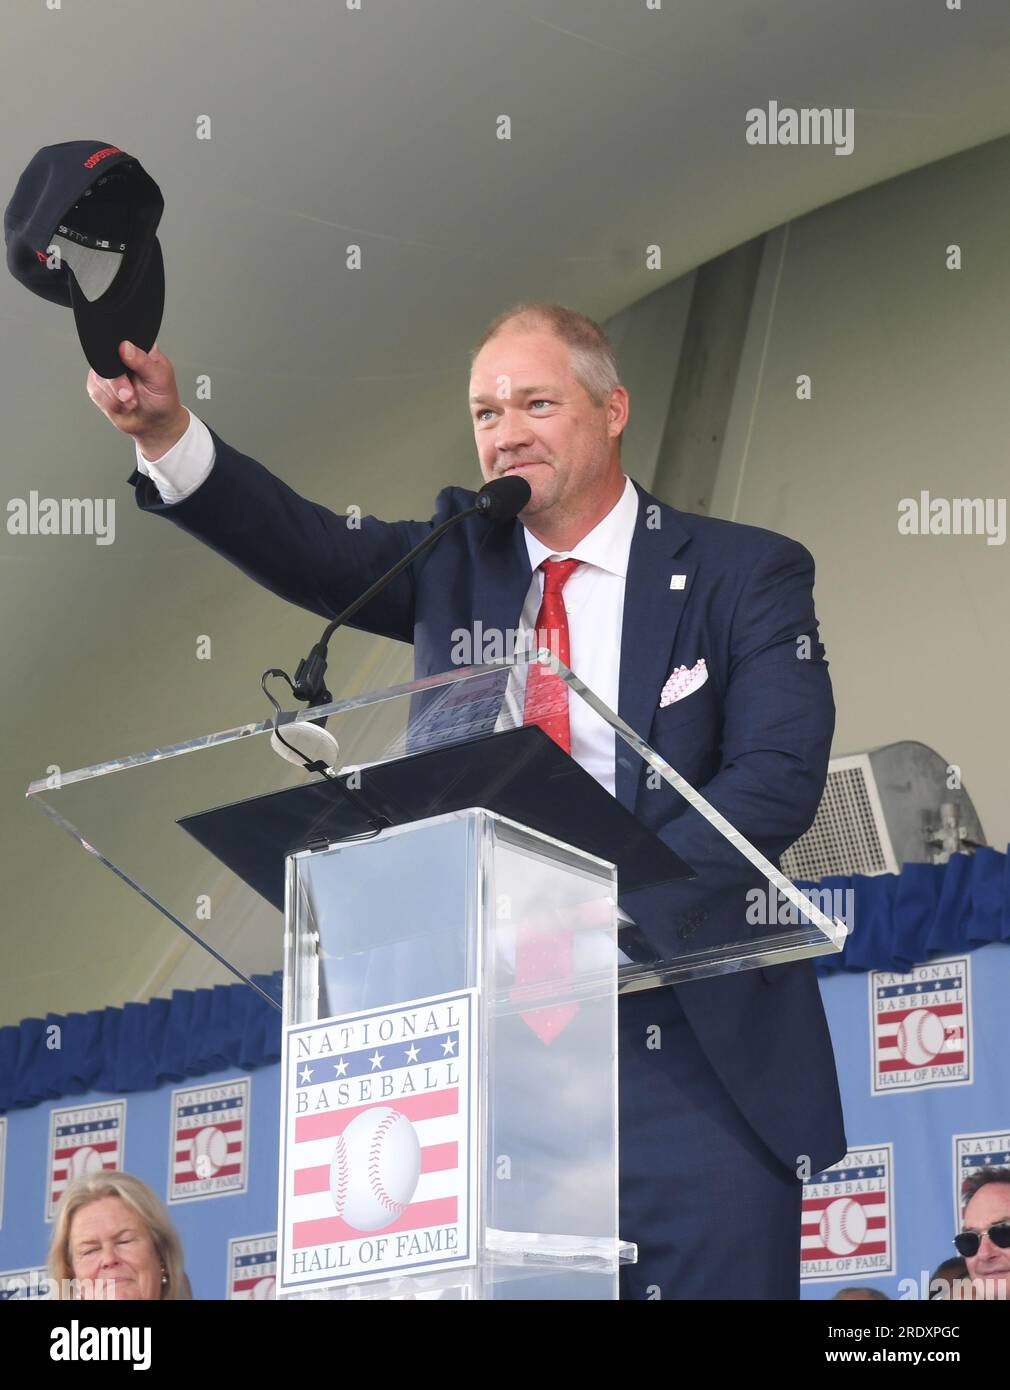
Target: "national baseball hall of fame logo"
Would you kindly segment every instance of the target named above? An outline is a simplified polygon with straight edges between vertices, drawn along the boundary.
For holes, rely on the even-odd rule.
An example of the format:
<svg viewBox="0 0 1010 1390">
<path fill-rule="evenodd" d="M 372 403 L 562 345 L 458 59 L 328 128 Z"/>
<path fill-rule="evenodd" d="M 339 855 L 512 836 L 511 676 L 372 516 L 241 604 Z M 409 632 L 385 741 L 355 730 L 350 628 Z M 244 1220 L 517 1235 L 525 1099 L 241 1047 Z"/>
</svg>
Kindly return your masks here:
<svg viewBox="0 0 1010 1390">
<path fill-rule="evenodd" d="M 939 959 L 903 975 L 884 971 L 872 971 L 868 978 L 872 1068 L 872 1095 L 971 1083 L 972 1079 L 972 1043 L 969 958 Z"/>
<path fill-rule="evenodd" d="M 275 1297 L 277 1240 L 276 1232 L 257 1236 L 236 1237 L 229 1240 L 228 1251 L 228 1278 L 227 1299 L 232 1300 L 270 1300 Z"/>
<path fill-rule="evenodd" d="M 840 1162 L 813 1176 L 803 1184 L 801 1230 L 801 1277 L 803 1281 L 836 1280 L 894 1274 L 893 1207 L 893 1145 L 887 1144 L 850 1150 Z"/>
<path fill-rule="evenodd" d="M 251 1082 L 249 1076 L 233 1081 L 173 1090 L 171 1110 L 168 1201 L 172 1203 L 244 1192 L 247 1187 L 250 1092 Z"/>
<path fill-rule="evenodd" d="M 50 1114 L 45 1220 L 51 1222 L 63 1192 L 72 1180 L 101 1171 L 122 1169 L 123 1163 L 126 1110 L 125 1099 L 76 1107 L 55 1109 Z"/>
<path fill-rule="evenodd" d="M 282 1072 L 277 1294 L 469 1265 L 475 1263 L 476 1173 L 476 991 L 466 990 L 401 1004 L 389 1009 L 364 1011 L 285 1029 Z"/>
<path fill-rule="evenodd" d="M 953 1135 L 953 1200 L 955 1228 L 960 1229 L 965 1203 L 962 1189 L 964 1181 L 981 1169 L 992 1168 L 1010 1168 L 1010 1129 L 969 1134 Z"/>
</svg>

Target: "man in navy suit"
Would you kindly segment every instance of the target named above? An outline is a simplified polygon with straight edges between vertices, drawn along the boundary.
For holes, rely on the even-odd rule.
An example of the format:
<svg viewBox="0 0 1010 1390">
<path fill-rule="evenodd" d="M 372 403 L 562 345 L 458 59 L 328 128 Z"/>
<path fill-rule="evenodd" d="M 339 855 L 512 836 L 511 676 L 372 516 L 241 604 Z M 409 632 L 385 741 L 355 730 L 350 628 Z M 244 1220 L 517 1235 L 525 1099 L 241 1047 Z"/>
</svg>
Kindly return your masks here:
<svg viewBox="0 0 1010 1390">
<path fill-rule="evenodd" d="M 523 305 L 498 316 L 475 349 L 470 380 L 470 410 L 483 478 L 521 472 L 533 495 L 517 521 L 495 527 L 472 517 L 455 527 L 356 615 L 353 626 L 414 644 L 417 678 L 450 669 L 463 632 L 505 633 L 536 626 L 546 575 L 561 561 L 571 668 L 772 862 L 810 826 L 824 787 L 835 711 L 812 600 L 814 563 L 803 545 L 772 532 L 673 510 L 624 476 L 619 453 L 629 406 L 606 335 L 592 320 L 558 305 Z M 846 1146 L 832 1050 L 812 963 L 801 961 L 622 996 L 619 1004 L 621 1235 L 639 1244 L 639 1262 L 622 1273 L 622 1296 L 644 1298 L 778 1299 L 798 1297 L 801 1180 L 843 1157 Z M 281 597 L 329 619 L 342 609 L 440 522 L 472 504 L 473 491 L 447 486 L 428 522 L 348 518 L 302 498 L 259 463 L 233 449 L 180 404 L 169 359 L 123 344 L 122 358 L 133 374 L 107 382 L 89 373 L 88 393 L 107 417 L 137 443 L 137 469 L 131 477 L 141 509 L 177 522 Z M 741 857 L 665 782 L 648 786 L 642 763 L 592 719 L 572 708 L 569 746 L 575 758 L 700 874 L 697 881 L 620 897 L 650 951 L 663 957 L 705 940 L 721 914 L 743 920 Z M 685 697 L 662 704 L 661 692 L 679 667 Z"/>
</svg>

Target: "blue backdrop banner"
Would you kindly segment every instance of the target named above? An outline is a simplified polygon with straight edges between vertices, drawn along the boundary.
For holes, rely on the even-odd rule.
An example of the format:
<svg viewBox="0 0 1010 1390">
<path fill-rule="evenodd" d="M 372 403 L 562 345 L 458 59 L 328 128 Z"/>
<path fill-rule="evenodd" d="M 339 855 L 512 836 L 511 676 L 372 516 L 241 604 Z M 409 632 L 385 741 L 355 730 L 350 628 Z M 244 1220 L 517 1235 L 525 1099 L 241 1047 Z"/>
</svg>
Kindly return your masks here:
<svg viewBox="0 0 1010 1390">
<path fill-rule="evenodd" d="M 825 1173 L 804 1172 L 804 1212 L 800 1255 L 805 1298 L 826 1298 L 851 1284 L 870 1285 L 898 1298 L 926 1297 L 931 1271 L 953 1252 L 961 1181 L 979 1167 L 1010 1166 L 1010 1058 L 1003 1015 L 1010 979 L 1010 883 L 1007 855 L 986 849 L 943 866 L 909 865 L 897 876 L 824 880 L 817 888 L 822 902 L 847 903 L 853 931 L 844 954 L 822 969 L 821 987 L 833 1040 L 845 1113 L 848 1153 Z M 146 1180 L 165 1200 L 182 1237 L 196 1298 L 272 1297 L 278 1148 L 280 1015 L 246 986 L 175 992 L 171 999 L 78 1015 L 30 1020 L 0 1035 L 0 1189 L 0 1285 L 37 1290 L 30 1276 L 44 1264 L 55 1204 L 74 1173 L 118 1165 Z M 279 980 L 270 976 L 256 982 L 276 997 Z"/>
</svg>

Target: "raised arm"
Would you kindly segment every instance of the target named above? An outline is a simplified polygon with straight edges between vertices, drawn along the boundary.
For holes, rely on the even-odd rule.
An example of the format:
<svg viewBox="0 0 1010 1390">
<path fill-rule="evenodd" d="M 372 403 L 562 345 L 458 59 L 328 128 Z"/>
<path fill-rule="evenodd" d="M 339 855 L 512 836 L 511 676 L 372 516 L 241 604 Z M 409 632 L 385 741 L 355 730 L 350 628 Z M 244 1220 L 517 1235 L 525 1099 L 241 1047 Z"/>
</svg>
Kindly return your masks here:
<svg viewBox="0 0 1010 1390">
<path fill-rule="evenodd" d="M 90 371 L 87 384 L 89 396 L 116 428 L 133 438 L 145 464 L 129 477 L 140 509 L 169 519 L 216 551 L 273 593 L 324 618 L 332 618 L 429 533 L 436 520 L 386 522 L 376 518 L 341 515 L 304 498 L 256 460 L 237 451 L 192 416 L 181 403 L 171 362 L 156 346 L 148 354 L 124 342 L 120 352 L 132 374 L 106 381 Z M 413 641 L 416 573 L 410 566 L 354 618 L 352 626 L 407 642 Z M 443 493 L 439 505 L 451 506 L 451 499 Z M 177 474 L 165 482 L 174 465 Z"/>
</svg>

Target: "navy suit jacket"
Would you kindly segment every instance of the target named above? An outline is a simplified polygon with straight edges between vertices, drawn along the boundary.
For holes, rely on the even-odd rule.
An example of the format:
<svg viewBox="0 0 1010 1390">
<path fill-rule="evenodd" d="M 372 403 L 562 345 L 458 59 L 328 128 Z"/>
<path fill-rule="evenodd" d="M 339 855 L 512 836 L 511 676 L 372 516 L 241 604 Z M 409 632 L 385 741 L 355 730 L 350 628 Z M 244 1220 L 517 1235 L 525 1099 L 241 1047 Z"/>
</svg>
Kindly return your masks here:
<svg viewBox="0 0 1010 1390">
<path fill-rule="evenodd" d="M 824 789 L 835 707 L 812 602 L 814 563 L 805 547 L 766 530 L 673 510 L 636 485 L 640 500 L 626 582 L 617 713 L 772 861 L 810 826 Z M 386 522 L 370 516 L 349 527 L 347 517 L 301 497 L 255 460 L 236 451 L 211 430 L 216 450 L 215 468 L 195 493 L 177 504 L 164 504 L 153 483 L 137 471 L 130 477 L 140 509 L 166 517 L 216 550 L 272 592 L 326 619 L 332 618 L 444 519 L 472 505 L 474 492 L 453 485 L 440 491 L 432 520 Z M 715 1072 L 767 1147 L 792 1170 L 806 1159 L 814 1172 L 841 1158 L 846 1149 L 832 1048 L 812 962 L 804 961 L 671 986 Z M 454 629 L 516 630 L 532 574 L 521 522 L 493 525 L 472 516 L 453 528 L 355 616 L 352 626 L 414 644 L 416 678 L 450 670 Z M 667 784 L 646 789 L 642 761 L 617 739 L 616 797 L 699 872 L 699 882 L 620 899 L 656 951 L 685 940 L 707 917 L 701 891 L 722 873 L 730 879 L 743 863 Z M 709 681 L 684 700 L 659 708 L 661 690 L 674 666 L 692 666 L 704 656 Z M 797 637 L 810 637 L 809 659 L 797 659 Z M 673 573 L 686 576 L 683 589 L 670 589 Z"/>
</svg>

